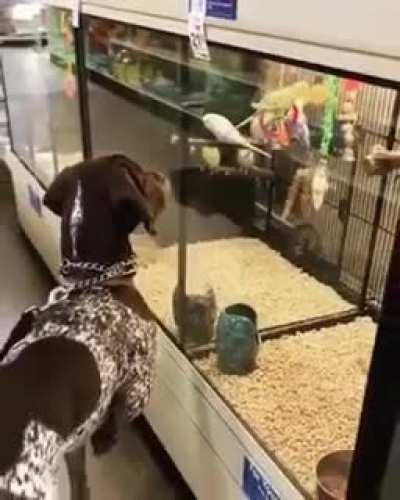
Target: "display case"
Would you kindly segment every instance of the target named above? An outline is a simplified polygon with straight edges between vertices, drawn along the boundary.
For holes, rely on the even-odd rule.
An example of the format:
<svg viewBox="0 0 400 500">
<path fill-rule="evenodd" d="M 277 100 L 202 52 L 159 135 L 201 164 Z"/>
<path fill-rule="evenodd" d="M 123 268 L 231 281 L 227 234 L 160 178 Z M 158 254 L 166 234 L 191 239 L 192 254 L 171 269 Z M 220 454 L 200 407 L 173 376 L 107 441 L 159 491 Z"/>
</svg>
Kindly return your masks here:
<svg viewBox="0 0 400 500">
<path fill-rule="evenodd" d="M 393 88 L 385 88 L 353 75 L 344 76 L 274 60 L 261 53 L 210 43 L 210 63 L 196 60 L 185 37 L 106 19 L 86 17 L 85 22 L 91 140 L 94 156 L 120 150 L 140 164 L 159 169 L 171 178 L 175 197 L 160 224 L 155 243 L 143 234 L 133 236 L 134 245 L 142 261 L 136 283 L 167 332 L 175 337 L 191 361 L 285 473 L 299 493 L 307 497 L 315 496 L 317 462 L 332 451 L 353 450 L 377 325 L 368 314 L 381 303 L 398 214 L 395 177 L 370 177 L 366 157 L 374 144 L 392 147 L 399 114 L 399 93 Z M 118 117 L 110 128 L 107 118 L 112 112 Z"/>
<path fill-rule="evenodd" d="M 35 36 L 21 44 L 19 40 L 9 40 L 1 49 L 1 53 L 6 94 L 7 114 L 10 133 L 12 154 L 7 158 L 12 176 L 19 221 L 22 227 L 39 253 L 56 275 L 59 259 L 58 235 L 59 231 L 58 221 L 42 205 L 43 192 L 61 169 L 79 161 L 83 158 L 82 134 L 75 63 L 75 44 L 70 11 L 50 6 L 43 10 L 41 17 L 49 32 L 49 36 L 42 39 Z"/>
<path fill-rule="evenodd" d="M 36 43 L 21 47 L 8 46 L 3 49 L 2 56 L 8 95 L 8 103 L 13 149 L 18 156 L 37 177 L 44 186 L 48 186 L 58 172 L 67 165 L 77 162 L 82 158 L 81 133 L 76 81 L 74 74 L 75 46 L 70 12 L 50 7 L 45 13 L 48 21 L 49 43 L 44 45 Z"/>
<path fill-rule="evenodd" d="M 249 498 L 289 499 L 343 497 L 355 447 L 366 383 L 379 385 L 375 372 L 369 373 L 377 330 L 394 243 L 399 212 L 397 171 L 374 171 L 367 157 L 375 145 L 396 150 L 399 139 L 400 92 L 394 74 L 396 54 L 370 56 L 369 47 L 330 47 L 326 39 L 316 49 L 316 40 L 309 41 L 302 60 L 301 48 L 308 41 L 281 40 L 279 51 L 273 41 L 278 34 L 254 29 L 262 21 L 239 1 L 237 22 L 209 21 L 209 63 L 195 58 L 183 29 L 182 8 L 169 2 L 164 15 L 154 1 L 131 9 L 116 0 L 109 9 L 103 0 L 84 2 L 74 47 L 68 10 L 48 8 L 50 47 L 28 59 L 42 58 L 53 74 L 59 75 L 57 93 L 41 110 L 39 119 L 25 129 L 13 129 L 14 151 L 45 187 L 62 167 L 81 158 L 81 130 L 87 158 L 120 151 L 144 167 L 161 170 L 171 181 L 173 196 L 158 223 L 154 239 L 139 229 L 131 238 L 140 263 L 135 282 L 160 323 L 158 379 L 146 417 L 198 498 L 210 500 Z M 52 240 L 40 251 L 56 276 L 58 262 L 53 249 L 57 244 L 55 222 L 42 206 L 42 236 L 47 228 Z M 10 114 L 22 112 L 21 95 L 10 82 Z M 361 427 L 374 420 L 374 412 L 365 404 Z M 79 108 L 73 81 L 75 72 L 79 77 Z M 335 52 L 344 58 L 328 59 L 320 55 Z"/>
</svg>

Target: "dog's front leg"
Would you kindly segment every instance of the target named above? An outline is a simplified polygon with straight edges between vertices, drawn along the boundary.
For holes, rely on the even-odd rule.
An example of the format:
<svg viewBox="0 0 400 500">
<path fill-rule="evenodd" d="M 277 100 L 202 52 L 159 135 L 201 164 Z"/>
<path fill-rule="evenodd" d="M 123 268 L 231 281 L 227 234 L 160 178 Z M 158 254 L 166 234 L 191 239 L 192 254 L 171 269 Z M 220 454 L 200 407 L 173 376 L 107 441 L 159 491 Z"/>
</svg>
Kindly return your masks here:
<svg viewBox="0 0 400 500">
<path fill-rule="evenodd" d="M 87 482 L 86 469 L 86 450 L 84 445 L 73 452 L 66 454 L 66 461 L 70 480 L 71 496 L 71 500 L 90 500 L 90 494 Z"/>
<path fill-rule="evenodd" d="M 91 437 L 91 442 L 93 449 L 94 454 L 97 456 L 104 454 L 110 451 L 116 443 L 117 439 L 118 429 L 116 417 L 116 409 L 118 402 L 118 395 L 115 395 L 108 410 L 108 412 L 105 420 L 102 424 Z"/>
</svg>

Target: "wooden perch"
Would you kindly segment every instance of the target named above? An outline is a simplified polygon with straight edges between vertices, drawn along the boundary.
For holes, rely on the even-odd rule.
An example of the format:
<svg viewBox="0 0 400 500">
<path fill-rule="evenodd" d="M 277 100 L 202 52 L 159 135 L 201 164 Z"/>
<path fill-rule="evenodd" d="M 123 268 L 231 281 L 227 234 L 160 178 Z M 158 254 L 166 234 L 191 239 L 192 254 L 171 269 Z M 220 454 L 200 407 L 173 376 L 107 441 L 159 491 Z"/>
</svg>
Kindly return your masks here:
<svg viewBox="0 0 400 500">
<path fill-rule="evenodd" d="M 200 169 L 208 172 L 211 174 L 222 174 L 228 176 L 242 176 L 257 177 L 269 179 L 273 178 L 275 174 L 269 169 L 265 169 L 255 166 L 250 166 L 245 168 L 241 167 L 231 167 L 225 166 L 209 167 L 205 166 Z"/>
<path fill-rule="evenodd" d="M 385 175 L 396 169 L 400 169 L 400 150 L 392 151 L 387 150 L 379 145 L 375 145 L 370 155 L 366 156 L 364 164 L 364 167 L 368 175 Z"/>
</svg>

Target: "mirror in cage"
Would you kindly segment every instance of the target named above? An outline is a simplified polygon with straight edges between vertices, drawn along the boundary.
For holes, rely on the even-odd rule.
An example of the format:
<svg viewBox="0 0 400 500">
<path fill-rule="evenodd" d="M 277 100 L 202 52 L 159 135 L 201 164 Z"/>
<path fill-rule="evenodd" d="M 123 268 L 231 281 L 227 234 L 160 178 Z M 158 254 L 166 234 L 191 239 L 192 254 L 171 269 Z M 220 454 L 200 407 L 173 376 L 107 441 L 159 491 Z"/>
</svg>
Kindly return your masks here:
<svg viewBox="0 0 400 500">
<path fill-rule="evenodd" d="M 321 159 L 315 168 L 313 172 L 311 183 L 312 202 L 314 210 L 318 212 L 322 207 L 327 193 L 329 189 L 328 167 L 328 163 L 326 159 Z"/>
</svg>

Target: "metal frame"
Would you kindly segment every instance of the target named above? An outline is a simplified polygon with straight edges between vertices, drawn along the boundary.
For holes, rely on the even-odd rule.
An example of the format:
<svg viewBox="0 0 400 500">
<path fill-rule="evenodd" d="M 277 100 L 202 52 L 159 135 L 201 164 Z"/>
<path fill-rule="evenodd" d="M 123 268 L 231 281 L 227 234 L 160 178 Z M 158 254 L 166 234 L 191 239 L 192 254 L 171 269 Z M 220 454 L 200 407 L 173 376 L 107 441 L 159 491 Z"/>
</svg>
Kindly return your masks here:
<svg viewBox="0 0 400 500">
<path fill-rule="evenodd" d="M 399 417 L 400 405 L 400 337 L 399 333 L 400 327 L 400 222 L 397 229 L 383 304 L 372 361 L 369 374 L 350 479 L 347 500 L 359 500 L 363 499 L 380 500 L 387 465 Z"/>
<path fill-rule="evenodd" d="M 387 184 L 387 176 L 381 177 L 379 192 L 376 205 L 374 219 L 372 224 L 373 230 L 371 236 L 366 265 L 366 272 L 361 293 L 362 306 L 365 308 L 368 303 L 368 289 L 370 281 L 372 265 L 375 251 L 382 213 L 383 211 L 384 197 Z M 397 92 L 393 110 L 389 136 L 388 135 L 386 147 L 392 150 L 395 142 L 397 125 L 400 115 L 400 93 L 398 90 Z"/>
<path fill-rule="evenodd" d="M 88 92 L 88 87 L 87 83 L 88 79 L 85 58 L 85 43 L 84 24 L 85 22 L 83 14 L 79 14 L 79 27 L 74 29 L 74 33 L 76 58 L 76 73 L 78 84 L 79 105 L 81 122 L 81 129 L 83 153 L 84 159 L 92 159 L 92 147 L 90 123 L 90 116 Z"/>
<path fill-rule="evenodd" d="M 1 55 L 0 58 L 0 83 L 2 91 L 3 97 L 3 102 L 6 115 L 7 122 L 6 127 L 7 125 L 7 129 L 9 140 L 10 149 L 12 150 L 13 148 L 13 140 L 10 121 L 10 116 L 8 102 L 7 86 L 6 85 L 4 72 L 3 59 Z"/>
</svg>

